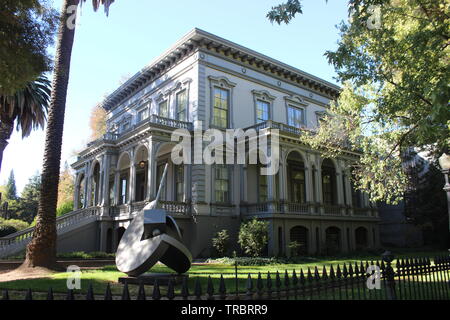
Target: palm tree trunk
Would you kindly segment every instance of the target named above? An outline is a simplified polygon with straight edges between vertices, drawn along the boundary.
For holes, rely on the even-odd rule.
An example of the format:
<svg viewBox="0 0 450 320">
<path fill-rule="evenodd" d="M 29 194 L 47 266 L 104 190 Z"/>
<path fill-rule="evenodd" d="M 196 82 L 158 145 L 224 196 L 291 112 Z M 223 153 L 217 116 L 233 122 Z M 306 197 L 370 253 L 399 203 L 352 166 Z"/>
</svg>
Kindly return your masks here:
<svg viewBox="0 0 450 320">
<path fill-rule="evenodd" d="M 8 140 L 9 140 L 13 130 L 14 126 L 14 121 L 5 116 L 6 117 L 1 117 L 2 119 L 0 122 L 0 171 L 1 173 L 1 168 L 3 156 L 3 153 L 5 149 L 8 144 Z"/>
<path fill-rule="evenodd" d="M 26 251 L 26 257 L 24 265 L 28 267 L 41 267 L 52 268 L 56 267 L 56 242 L 57 238 L 56 225 L 56 217 L 57 195 L 60 167 L 63 130 L 66 99 L 70 68 L 70 63 L 75 31 L 74 24 L 68 27 L 69 17 L 72 15 L 67 13 L 69 6 L 78 6 L 79 0 L 63 0 L 60 24 L 58 33 L 57 46 L 55 57 L 51 98 L 48 116 L 42 174 L 41 177 L 41 187 L 38 210 L 38 216 L 32 240 L 28 245 Z"/>
</svg>

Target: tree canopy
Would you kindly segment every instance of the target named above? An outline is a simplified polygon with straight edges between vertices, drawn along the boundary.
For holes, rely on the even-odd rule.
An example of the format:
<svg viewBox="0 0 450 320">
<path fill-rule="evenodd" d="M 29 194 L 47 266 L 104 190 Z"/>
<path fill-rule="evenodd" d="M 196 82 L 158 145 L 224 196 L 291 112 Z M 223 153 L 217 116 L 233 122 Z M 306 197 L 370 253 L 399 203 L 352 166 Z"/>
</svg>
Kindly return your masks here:
<svg viewBox="0 0 450 320">
<path fill-rule="evenodd" d="M 98 106 L 94 106 L 91 111 L 90 119 L 89 126 L 90 124 L 91 134 L 91 139 L 94 140 L 101 138 L 106 132 L 106 124 L 107 116 L 106 111 L 102 108 Z"/>
<path fill-rule="evenodd" d="M 324 156 L 335 157 L 342 153 L 343 147 L 361 151 L 361 158 L 354 165 L 354 179 L 358 188 L 368 193 L 373 201 L 384 201 L 395 203 L 402 199 L 405 190 L 407 178 L 402 166 L 404 151 L 413 146 L 419 149 L 428 149 L 437 153 L 448 149 L 450 133 L 449 85 L 450 81 L 449 44 L 450 16 L 448 1 L 442 0 L 349 0 L 349 21 L 339 24 L 340 36 L 337 50 L 324 53 L 338 74 L 337 79 L 344 84 L 339 99 L 331 103 L 328 114 L 323 119 L 317 133 L 305 135 L 301 141 L 323 151 Z M 268 16 L 271 21 L 288 23 L 294 15 L 285 6 Z"/>
<path fill-rule="evenodd" d="M 0 94 L 5 95 L 12 95 L 18 90 L 22 89 L 27 83 L 35 79 L 44 72 L 51 70 L 51 59 L 47 52 L 47 48 L 53 44 L 58 14 L 56 10 L 51 7 L 47 0 L 2 0 L 0 3 L 0 75 Z"/>
</svg>

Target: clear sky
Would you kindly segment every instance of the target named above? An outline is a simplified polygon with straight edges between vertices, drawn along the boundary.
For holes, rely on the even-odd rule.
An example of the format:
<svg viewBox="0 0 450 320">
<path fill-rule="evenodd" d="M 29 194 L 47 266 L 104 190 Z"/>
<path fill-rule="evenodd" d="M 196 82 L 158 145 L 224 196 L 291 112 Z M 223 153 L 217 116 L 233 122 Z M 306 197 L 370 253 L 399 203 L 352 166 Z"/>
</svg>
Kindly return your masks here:
<svg viewBox="0 0 450 320">
<path fill-rule="evenodd" d="M 299 15 L 292 23 L 286 26 L 273 25 L 264 17 L 269 9 L 286 0 L 229 0 L 225 1 L 185 0 L 161 1 L 139 0 L 116 0 L 110 9 L 109 18 L 101 11 L 94 14 L 90 0 L 83 5 L 74 43 L 66 109 L 62 157 L 62 165 L 66 161 L 72 164 L 74 151 L 82 149 L 89 139 L 89 116 L 92 107 L 108 93 L 116 89 L 123 81 L 137 72 L 193 28 L 197 27 L 286 63 L 336 84 L 334 70 L 323 55 L 325 51 L 335 49 L 339 35 L 336 26 L 340 21 L 347 19 L 347 0 L 303 0 L 303 15 Z M 14 169 L 17 187 L 20 192 L 32 175 L 41 170 L 45 135 L 42 130 L 33 132 L 31 136 L 23 140 L 18 132 L 14 132 L 4 153 L 0 177 L 0 183 L 5 184 L 11 169 Z M 59 10 L 62 0 L 54 0 L 53 5 Z"/>
</svg>

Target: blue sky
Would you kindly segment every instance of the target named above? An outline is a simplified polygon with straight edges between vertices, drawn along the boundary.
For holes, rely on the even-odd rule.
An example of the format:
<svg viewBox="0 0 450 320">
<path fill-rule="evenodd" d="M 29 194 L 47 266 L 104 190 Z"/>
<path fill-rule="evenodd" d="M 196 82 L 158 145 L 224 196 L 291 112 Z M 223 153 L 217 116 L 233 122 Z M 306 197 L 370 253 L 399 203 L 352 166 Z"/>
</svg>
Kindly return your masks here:
<svg viewBox="0 0 450 320">
<path fill-rule="evenodd" d="M 338 31 L 335 26 L 341 21 L 347 19 L 347 1 L 343 0 L 303 0 L 304 14 L 298 16 L 290 25 L 272 25 L 265 17 L 267 10 L 285 0 L 243 0 L 211 1 L 199 0 L 181 1 L 117 0 L 110 8 L 109 18 L 101 11 L 94 13 L 89 0 L 83 5 L 74 43 L 66 110 L 62 157 L 62 162 L 73 162 L 73 155 L 76 150 L 81 150 L 89 139 L 89 117 L 92 107 L 108 93 L 114 90 L 124 81 L 146 65 L 194 27 L 202 29 L 291 65 L 326 80 L 336 83 L 334 70 L 323 55 L 325 51 L 335 49 L 338 38 Z M 0 177 L 0 183 L 4 184 L 13 168 L 19 192 L 32 175 L 41 170 L 45 135 L 41 129 L 22 141 L 20 133 L 14 132 L 4 154 Z M 62 0 L 54 0 L 53 5 L 59 10 Z M 54 47 L 49 50 L 54 53 Z"/>
</svg>

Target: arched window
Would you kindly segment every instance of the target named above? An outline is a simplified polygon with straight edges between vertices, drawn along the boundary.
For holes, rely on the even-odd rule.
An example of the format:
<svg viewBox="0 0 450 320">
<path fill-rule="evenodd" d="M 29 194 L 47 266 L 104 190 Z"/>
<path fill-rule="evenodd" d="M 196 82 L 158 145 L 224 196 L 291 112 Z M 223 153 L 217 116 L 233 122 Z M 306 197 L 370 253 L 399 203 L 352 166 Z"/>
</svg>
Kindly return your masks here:
<svg viewBox="0 0 450 320">
<path fill-rule="evenodd" d="M 306 189 L 305 170 L 305 166 L 301 156 L 299 153 L 294 151 L 290 153 L 287 159 L 287 169 L 288 177 L 289 185 L 288 183 L 289 195 L 289 201 L 297 203 L 306 203 Z"/>
<path fill-rule="evenodd" d="M 78 204 L 78 208 L 84 208 L 85 206 L 85 182 L 86 180 L 84 175 L 83 173 L 80 179 L 79 178 L 78 191 L 78 200 L 77 198 Z"/>
<path fill-rule="evenodd" d="M 367 248 L 368 244 L 368 232 L 366 228 L 362 227 L 357 227 L 359 228 L 355 229 L 355 241 L 356 249 L 358 250 L 362 250 Z"/>
<path fill-rule="evenodd" d="M 329 227 L 325 230 L 326 238 L 326 248 L 327 254 L 335 254 L 340 252 L 341 248 L 341 231 L 339 228 L 335 227 Z"/>
<path fill-rule="evenodd" d="M 336 183 L 336 171 L 333 162 L 329 159 L 325 159 L 322 163 L 322 183 L 323 203 L 327 205 L 332 205 L 336 204 L 337 200 Z"/>
<path fill-rule="evenodd" d="M 99 204 L 100 188 L 100 166 L 98 162 L 96 162 L 94 166 L 91 183 L 91 199 L 90 204 L 91 206 L 95 206 Z"/>
<path fill-rule="evenodd" d="M 291 255 L 304 255 L 308 253 L 308 229 L 302 226 L 294 226 L 290 231 L 290 239 L 291 243 L 294 242 L 299 245 L 294 247 L 297 247 L 295 248 L 296 252 L 292 252 L 293 248 L 291 245 Z"/>
</svg>

